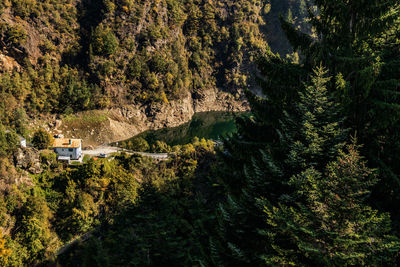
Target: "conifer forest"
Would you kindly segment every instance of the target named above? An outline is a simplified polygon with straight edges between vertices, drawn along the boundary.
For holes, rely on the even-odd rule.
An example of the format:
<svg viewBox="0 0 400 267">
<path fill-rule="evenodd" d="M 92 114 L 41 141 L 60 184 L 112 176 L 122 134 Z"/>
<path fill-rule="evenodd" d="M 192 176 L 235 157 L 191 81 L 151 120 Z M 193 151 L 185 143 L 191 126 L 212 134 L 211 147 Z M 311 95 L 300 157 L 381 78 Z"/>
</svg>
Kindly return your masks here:
<svg viewBox="0 0 400 267">
<path fill-rule="evenodd" d="M 400 0 L 0 0 L 0 266 L 202 266 L 228 266 L 400 266 Z M 210 132 L 221 132 L 221 137 L 209 139 L 203 137 Z M 167 132 L 151 132 L 162 129 L 173 129 Z M 171 144 L 173 137 L 182 143 Z"/>
</svg>

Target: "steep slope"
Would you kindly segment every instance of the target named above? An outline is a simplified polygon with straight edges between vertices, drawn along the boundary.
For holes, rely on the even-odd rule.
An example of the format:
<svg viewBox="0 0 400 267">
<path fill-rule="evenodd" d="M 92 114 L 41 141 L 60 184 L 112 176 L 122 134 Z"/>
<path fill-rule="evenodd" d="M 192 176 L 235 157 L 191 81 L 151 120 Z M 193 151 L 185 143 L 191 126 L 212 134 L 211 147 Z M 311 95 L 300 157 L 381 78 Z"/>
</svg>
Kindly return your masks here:
<svg viewBox="0 0 400 267">
<path fill-rule="evenodd" d="M 245 1 L 220 0 L 216 1 L 182 0 L 155 0 L 151 1 L 109 0 L 98 1 L 88 0 L 7 0 L 0 3 L 0 84 L 2 99 L 0 113 L 4 123 L 14 120 L 12 110 L 23 107 L 32 116 L 39 113 L 72 113 L 80 110 L 101 109 L 125 105 L 146 106 L 187 98 L 206 101 L 210 90 L 217 94 L 221 91 L 231 94 L 240 102 L 243 96 L 242 92 L 251 82 L 247 76 L 254 71 L 253 62 L 257 54 L 268 52 L 268 46 L 260 31 L 265 10 L 265 3 L 259 0 Z"/>
</svg>

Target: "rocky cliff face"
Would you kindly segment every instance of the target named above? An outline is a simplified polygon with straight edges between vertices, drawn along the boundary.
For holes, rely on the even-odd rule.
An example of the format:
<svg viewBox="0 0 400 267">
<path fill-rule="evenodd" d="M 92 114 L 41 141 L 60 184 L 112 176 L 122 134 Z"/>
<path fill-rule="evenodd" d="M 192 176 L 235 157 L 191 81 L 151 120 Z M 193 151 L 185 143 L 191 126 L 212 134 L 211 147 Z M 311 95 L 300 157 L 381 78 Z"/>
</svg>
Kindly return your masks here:
<svg viewBox="0 0 400 267">
<path fill-rule="evenodd" d="M 14 163 L 15 167 L 25 170 L 33 174 L 38 174 L 42 172 L 42 168 L 41 168 L 39 152 L 36 149 L 27 147 L 28 148 L 23 148 L 21 147 L 16 150 L 14 154 Z"/>
<path fill-rule="evenodd" d="M 56 134 L 61 134 L 73 138 L 79 138 L 83 139 L 84 146 L 94 146 L 124 140 L 136 135 L 147 130 L 154 130 L 166 127 L 176 127 L 189 121 L 195 113 L 199 112 L 214 111 L 229 111 L 236 112 L 249 110 L 249 106 L 245 100 L 240 98 L 236 99 L 230 94 L 213 89 L 205 90 L 203 95 L 197 95 L 187 94 L 184 98 L 166 103 L 161 103 L 149 106 L 144 105 L 140 106 L 130 105 L 110 109 L 79 113 L 72 119 L 59 120 L 58 123 L 50 123 L 51 127 L 48 129 Z M 90 117 L 94 120 L 99 123 L 90 123 L 84 119 Z M 102 118 L 99 122 L 98 118 Z"/>
</svg>

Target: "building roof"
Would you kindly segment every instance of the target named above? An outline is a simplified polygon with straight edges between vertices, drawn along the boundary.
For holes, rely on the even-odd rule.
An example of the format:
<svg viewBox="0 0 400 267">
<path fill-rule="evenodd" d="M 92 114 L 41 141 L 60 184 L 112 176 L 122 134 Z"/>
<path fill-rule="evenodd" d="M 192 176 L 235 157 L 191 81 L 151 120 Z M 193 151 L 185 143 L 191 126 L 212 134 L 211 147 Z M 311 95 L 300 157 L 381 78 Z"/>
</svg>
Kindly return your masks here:
<svg viewBox="0 0 400 267">
<path fill-rule="evenodd" d="M 81 145 L 81 139 L 75 139 L 59 138 L 55 138 L 53 143 L 53 147 L 56 148 L 79 148 Z"/>
</svg>

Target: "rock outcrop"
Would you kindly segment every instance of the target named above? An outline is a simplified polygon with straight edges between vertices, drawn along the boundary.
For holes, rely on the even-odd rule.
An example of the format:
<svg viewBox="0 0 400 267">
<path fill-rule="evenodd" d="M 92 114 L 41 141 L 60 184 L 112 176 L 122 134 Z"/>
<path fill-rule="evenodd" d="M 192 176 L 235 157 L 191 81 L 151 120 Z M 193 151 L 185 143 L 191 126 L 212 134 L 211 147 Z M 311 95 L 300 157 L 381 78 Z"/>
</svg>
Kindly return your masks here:
<svg viewBox="0 0 400 267">
<path fill-rule="evenodd" d="M 1 53 L 0 54 L 0 70 L 5 71 L 10 71 L 17 70 L 19 73 L 21 70 L 21 66 L 16 62 L 14 58 L 8 56 Z"/>
<path fill-rule="evenodd" d="M 17 169 L 11 161 L 7 158 L 2 157 L 4 158 L 0 158 L 0 192 L 10 192 L 13 188 L 13 186 L 17 185 L 24 184 L 28 186 L 32 186 L 33 182 L 27 171 L 21 169 Z"/>
<path fill-rule="evenodd" d="M 33 174 L 38 174 L 42 172 L 42 170 L 40 162 L 40 157 L 39 153 L 36 149 L 32 148 L 18 148 L 14 154 L 14 163 L 16 167 L 27 171 Z"/>
<path fill-rule="evenodd" d="M 88 123 L 82 123 L 82 126 L 66 122 L 59 123 L 60 127 L 55 127 L 51 129 L 54 133 L 62 133 L 66 136 L 73 138 L 82 138 L 85 146 L 93 145 L 94 146 L 124 140 L 148 130 L 155 130 L 166 127 L 175 127 L 190 121 L 193 115 L 198 112 L 217 111 L 230 111 L 234 112 L 249 111 L 249 104 L 242 98 L 236 99 L 230 94 L 214 89 L 204 91 L 202 95 L 187 94 L 187 96 L 181 99 L 167 103 L 160 103 L 149 106 L 142 106 L 128 105 L 107 110 L 95 111 L 98 116 L 105 116 L 108 118 L 100 123 L 88 126 Z M 85 113 L 81 113 L 77 115 L 77 120 L 83 119 L 88 115 Z"/>
</svg>

